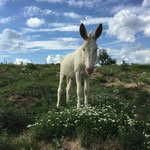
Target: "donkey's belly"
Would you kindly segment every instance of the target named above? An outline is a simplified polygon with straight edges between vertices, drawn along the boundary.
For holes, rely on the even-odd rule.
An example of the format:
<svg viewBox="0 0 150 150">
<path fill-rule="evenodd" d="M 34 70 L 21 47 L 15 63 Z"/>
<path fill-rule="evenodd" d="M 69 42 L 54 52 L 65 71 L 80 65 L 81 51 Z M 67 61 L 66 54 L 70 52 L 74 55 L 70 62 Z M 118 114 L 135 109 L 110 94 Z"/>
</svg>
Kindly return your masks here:
<svg viewBox="0 0 150 150">
<path fill-rule="evenodd" d="M 71 78 L 74 79 L 76 75 L 76 71 L 74 69 L 70 69 L 69 71 L 69 67 L 68 69 L 64 70 L 66 69 L 61 70 L 61 74 L 65 75 L 67 78 Z M 82 77 L 87 76 L 86 71 L 85 73 L 85 69 L 81 70 L 79 72 L 81 76 Z"/>
<path fill-rule="evenodd" d="M 73 72 L 68 72 L 63 74 L 68 78 L 70 78 L 74 79 L 75 77 L 75 75 L 74 70 Z"/>
<path fill-rule="evenodd" d="M 75 77 L 74 66 L 74 53 L 69 53 L 71 54 L 66 55 L 62 61 L 61 64 L 61 68 L 60 73 L 64 75 L 69 78 L 74 78 Z"/>
</svg>

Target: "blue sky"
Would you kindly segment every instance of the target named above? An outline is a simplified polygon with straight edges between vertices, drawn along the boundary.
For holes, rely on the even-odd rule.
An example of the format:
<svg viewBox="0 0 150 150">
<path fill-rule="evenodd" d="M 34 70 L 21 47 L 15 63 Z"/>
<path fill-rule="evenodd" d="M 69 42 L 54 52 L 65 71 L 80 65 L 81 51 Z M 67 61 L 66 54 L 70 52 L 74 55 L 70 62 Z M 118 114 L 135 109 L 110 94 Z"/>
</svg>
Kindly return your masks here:
<svg viewBox="0 0 150 150">
<path fill-rule="evenodd" d="M 101 36 L 97 41 L 99 49 L 105 48 L 112 57 L 117 59 L 118 63 L 121 63 L 123 59 L 130 63 L 136 63 L 145 64 L 150 63 L 150 0 L 80 0 L 0 0 L 0 62 L 13 62 L 18 64 L 22 61 L 25 63 L 30 62 L 38 64 L 43 63 L 56 63 L 60 61 L 61 57 L 77 49 L 83 42 L 79 33 L 79 27 L 81 23 L 84 23 L 88 32 L 92 30 L 94 32 L 99 23 L 103 23 L 103 32 Z"/>
</svg>

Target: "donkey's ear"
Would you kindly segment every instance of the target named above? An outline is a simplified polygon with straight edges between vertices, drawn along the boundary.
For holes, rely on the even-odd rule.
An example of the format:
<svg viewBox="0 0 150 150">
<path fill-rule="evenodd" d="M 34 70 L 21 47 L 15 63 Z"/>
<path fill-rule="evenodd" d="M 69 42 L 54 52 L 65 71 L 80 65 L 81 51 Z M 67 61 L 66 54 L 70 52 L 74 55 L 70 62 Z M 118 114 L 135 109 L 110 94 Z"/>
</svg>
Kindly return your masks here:
<svg viewBox="0 0 150 150">
<path fill-rule="evenodd" d="M 80 28 L 80 33 L 81 37 L 85 40 L 88 38 L 86 29 L 83 23 L 81 23 Z"/>
<path fill-rule="evenodd" d="M 96 41 L 100 36 L 102 32 L 103 28 L 102 24 L 99 24 L 99 25 L 96 30 L 93 36 L 93 37 Z"/>
</svg>

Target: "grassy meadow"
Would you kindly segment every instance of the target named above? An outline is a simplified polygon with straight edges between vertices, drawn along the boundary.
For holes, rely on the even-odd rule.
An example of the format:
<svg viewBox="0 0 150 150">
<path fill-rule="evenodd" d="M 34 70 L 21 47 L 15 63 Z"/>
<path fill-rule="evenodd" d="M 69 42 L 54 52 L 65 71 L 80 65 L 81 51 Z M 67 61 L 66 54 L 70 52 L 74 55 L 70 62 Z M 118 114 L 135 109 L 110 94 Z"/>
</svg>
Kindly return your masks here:
<svg viewBox="0 0 150 150">
<path fill-rule="evenodd" d="M 71 150 L 75 149 L 84 150 L 150 150 L 150 65 L 140 65 L 134 64 L 125 66 L 121 65 L 117 65 L 100 67 L 96 67 L 90 81 L 89 105 L 85 107 L 82 99 L 82 105 L 80 109 L 76 109 L 77 100 L 75 90 L 76 92 L 75 84 L 71 94 L 70 105 L 65 104 L 65 87 L 62 95 L 61 106 L 58 110 L 56 107 L 57 95 L 57 89 L 59 81 L 59 65 L 50 64 L 40 65 L 29 64 L 24 66 L 9 64 L 0 64 L 0 150 L 53 150 L 57 149 L 66 150 Z"/>
</svg>

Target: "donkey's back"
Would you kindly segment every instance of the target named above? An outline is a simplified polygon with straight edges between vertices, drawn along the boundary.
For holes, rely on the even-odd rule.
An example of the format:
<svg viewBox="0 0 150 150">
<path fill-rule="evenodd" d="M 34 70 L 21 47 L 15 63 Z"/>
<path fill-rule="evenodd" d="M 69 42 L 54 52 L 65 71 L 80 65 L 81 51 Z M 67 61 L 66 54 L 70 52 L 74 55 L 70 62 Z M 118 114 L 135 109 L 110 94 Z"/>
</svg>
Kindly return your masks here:
<svg viewBox="0 0 150 150">
<path fill-rule="evenodd" d="M 74 70 L 75 60 L 75 52 L 71 53 L 70 53 L 63 57 L 62 61 L 61 59 L 60 75 L 63 75 L 67 77 L 68 78 L 74 78 L 75 76 Z"/>
</svg>

